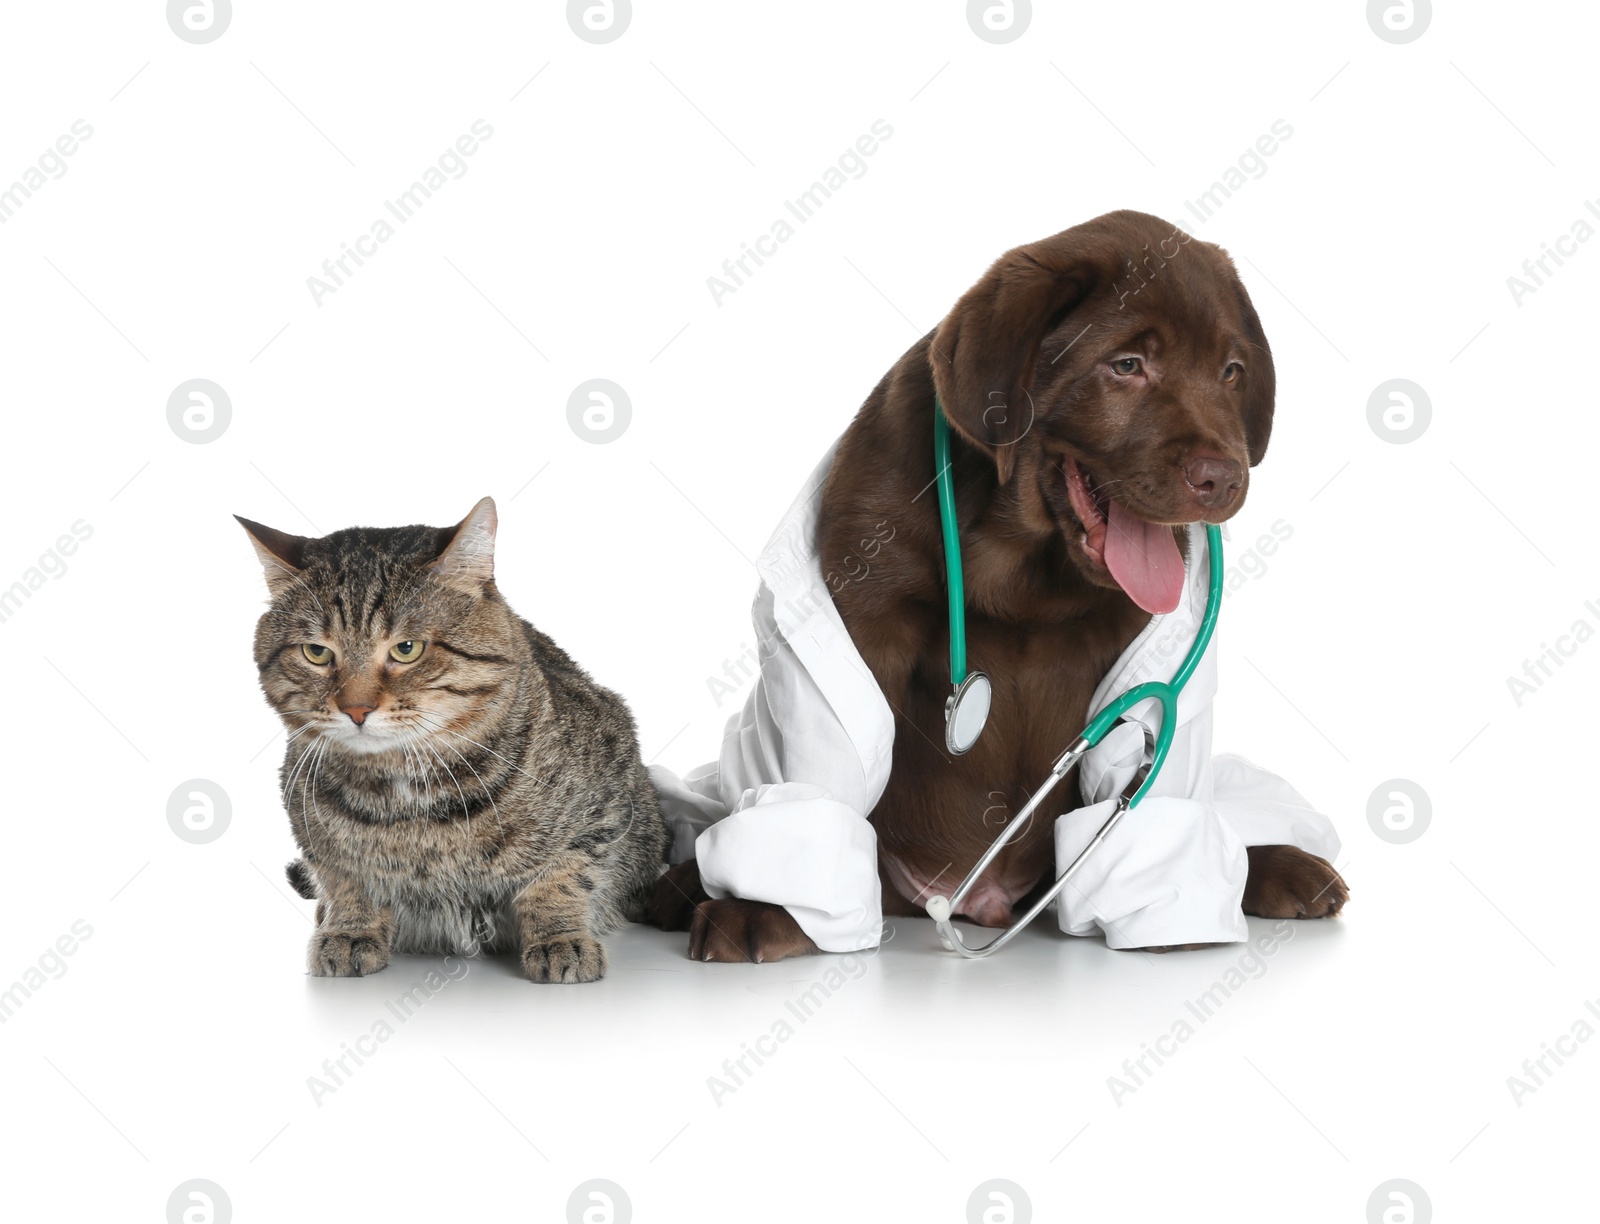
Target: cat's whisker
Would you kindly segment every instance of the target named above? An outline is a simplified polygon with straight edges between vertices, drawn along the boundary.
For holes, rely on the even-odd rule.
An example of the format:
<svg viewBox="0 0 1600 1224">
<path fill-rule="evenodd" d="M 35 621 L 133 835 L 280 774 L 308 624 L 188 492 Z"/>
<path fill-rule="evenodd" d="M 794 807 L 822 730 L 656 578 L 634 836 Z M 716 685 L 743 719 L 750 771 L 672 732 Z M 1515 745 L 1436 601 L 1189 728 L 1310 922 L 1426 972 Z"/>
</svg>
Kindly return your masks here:
<svg viewBox="0 0 1600 1224">
<path fill-rule="evenodd" d="M 469 761 L 460 752 L 449 745 L 445 745 L 462 761 L 473 774 L 489 801 L 496 817 L 497 826 L 503 834 L 504 831 L 500 818 L 500 814 L 492 791 Z"/>
<path fill-rule="evenodd" d="M 414 793 L 417 789 L 416 783 L 420 781 L 422 777 L 419 764 L 411 747 L 403 738 L 399 743 L 402 756 L 402 772 L 405 778 L 409 789 Z M 397 811 L 397 817 L 401 814 Z"/>
<path fill-rule="evenodd" d="M 416 745 L 411 740 L 402 740 L 402 748 L 410 766 L 415 769 L 415 781 L 427 787 L 425 806 L 428 811 L 432 809 L 434 799 L 433 790 L 433 768 L 426 760 Z"/>
<path fill-rule="evenodd" d="M 328 740 L 322 739 L 314 742 L 307 751 L 316 753 L 313 763 L 301 773 L 302 810 L 301 814 L 302 826 L 313 859 L 320 857 L 312 834 L 306 809 L 306 788 L 309 776 L 316 765 L 319 765 L 327 749 Z M 292 790 L 289 797 L 292 803 Z"/>
<path fill-rule="evenodd" d="M 317 801 L 317 785 L 320 778 L 320 772 L 331 741 L 323 739 L 322 747 L 312 768 L 311 781 L 311 806 L 316 813 L 320 825 L 322 818 L 319 805 Z"/>
<path fill-rule="evenodd" d="M 469 836 L 471 823 L 470 810 L 459 782 L 443 758 L 438 756 L 436 749 L 425 740 L 419 742 L 438 762 L 447 777 L 454 784 L 461 802 L 463 814 L 467 821 Z"/>
<path fill-rule="evenodd" d="M 407 741 L 404 746 L 409 758 L 414 760 L 419 770 L 419 777 L 427 788 L 425 806 L 426 810 L 431 812 L 435 802 L 434 787 L 434 771 L 432 765 L 427 762 L 420 751 Z"/>
<path fill-rule="evenodd" d="M 430 811 L 436 801 L 434 794 L 434 784 L 436 777 L 434 766 L 423 754 L 419 749 L 417 755 L 427 772 L 429 803 Z"/>
<path fill-rule="evenodd" d="M 285 745 L 286 747 L 296 739 L 307 731 L 319 727 L 319 724 L 312 723 L 301 727 L 285 737 Z"/>
<path fill-rule="evenodd" d="M 443 725 L 430 725 L 430 730 L 459 738 L 473 746 L 495 757 L 535 783 L 540 788 L 551 785 L 551 779 L 540 779 L 524 770 L 520 766 L 490 749 L 486 746 Z M 419 716 L 424 713 L 419 711 Z"/>
<path fill-rule="evenodd" d="M 316 746 L 315 741 L 305 745 L 301 753 L 283 781 L 283 788 L 286 798 L 292 797 L 292 792 L 296 776 L 302 765 Z"/>
</svg>

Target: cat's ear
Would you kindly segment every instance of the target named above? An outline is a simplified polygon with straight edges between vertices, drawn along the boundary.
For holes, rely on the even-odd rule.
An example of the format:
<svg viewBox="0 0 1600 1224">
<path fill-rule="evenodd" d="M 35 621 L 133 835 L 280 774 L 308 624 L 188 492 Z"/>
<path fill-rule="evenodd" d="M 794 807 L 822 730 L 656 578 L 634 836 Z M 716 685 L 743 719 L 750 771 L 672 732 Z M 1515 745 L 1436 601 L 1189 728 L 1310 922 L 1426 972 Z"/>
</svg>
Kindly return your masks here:
<svg viewBox="0 0 1600 1224">
<path fill-rule="evenodd" d="M 496 507 L 491 497 L 483 497 L 457 527 L 440 532 L 445 543 L 440 554 L 430 565 L 431 570 L 452 585 L 475 594 L 493 580 L 493 558 L 497 519 Z"/>
<path fill-rule="evenodd" d="M 274 598 L 285 588 L 301 580 L 301 572 L 305 547 L 309 542 L 307 538 L 288 534 L 235 515 L 236 519 L 246 531 L 262 565 L 270 593 Z"/>
</svg>

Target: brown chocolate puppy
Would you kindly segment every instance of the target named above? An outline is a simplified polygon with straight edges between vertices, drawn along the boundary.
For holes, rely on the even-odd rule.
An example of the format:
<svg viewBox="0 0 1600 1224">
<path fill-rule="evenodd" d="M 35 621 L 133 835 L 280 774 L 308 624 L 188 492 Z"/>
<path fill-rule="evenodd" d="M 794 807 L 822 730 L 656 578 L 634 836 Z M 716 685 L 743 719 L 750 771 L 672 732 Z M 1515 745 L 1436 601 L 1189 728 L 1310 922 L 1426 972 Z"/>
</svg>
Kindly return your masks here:
<svg viewBox="0 0 1600 1224">
<path fill-rule="evenodd" d="M 1225 522 L 1241 507 L 1272 430 L 1275 390 L 1273 359 L 1256 312 L 1226 253 L 1150 215 L 1119 211 L 1007 253 L 964 295 L 936 330 L 912 346 L 871 393 L 843 439 L 823 492 L 818 546 L 840 614 L 897 717 L 891 780 L 873 812 L 887 914 L 919 914 L 928 895 L 949 893 L 1086 722 L 1093 689 L 1154 614 L 1176 606 L 1183 582 L 1182 525 Z M 952 758 L 942 744 L 943 709 L 949 686 L 945 566 L 931 448 L 936 397 L 953 428 L 953 470 L 965 573 L 969 657 L 996 681 L 987 729 L 971 753 Z M 691 929 L 691 955 L 699 959 L 765 961 L 817 950 L 784 909 L 764 903 L 707 899 L 689 862 L 658 882 L 654 915 L 660 925 Z M 1320 917 L 1338 913 L 1349 893 L 1330 863 L 1292 847 L 1252 847 L 1244 910 L 1269 917 Z M 1036 821 L 1013 840 L 976 885 L 959 912 L 981 925 L 1000 926 L 1054 868 L 1051 821 Z M 884 540 L 888 524 L 893 540 L 875 551 L 869 580 L 849 581 L 862 541 Z M 1058 794 L 1070 805 L 1078 793 L 1070 778 Z"/>
</svg>

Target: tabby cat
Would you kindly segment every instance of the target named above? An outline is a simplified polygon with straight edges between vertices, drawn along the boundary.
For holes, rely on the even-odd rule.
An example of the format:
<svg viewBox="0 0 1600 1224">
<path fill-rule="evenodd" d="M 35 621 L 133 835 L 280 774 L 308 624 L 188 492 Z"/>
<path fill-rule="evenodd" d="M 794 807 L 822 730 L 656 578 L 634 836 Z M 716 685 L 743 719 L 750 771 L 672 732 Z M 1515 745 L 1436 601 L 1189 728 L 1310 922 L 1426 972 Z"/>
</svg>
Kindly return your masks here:
<svg viewBox="0 0 1600 1224">
<path fill-rule="evenodd" d="M 641 758 L 634 724 L 623 699 L 596 684 L 565 652 L 511 610 L 493 582 L 496 507 L 487 497 L 457 527 L 352 528 L 316 540 L 290 535 L 241 518 L 265 571 L 272 605 L 257 624 L 254 652 L 264 693 L 289 730 L 280 789 L 302 857 L 287 868 L 291 884 L 319 904 L 308 956 L 311 974 L 358 977 L 384 968 L 393 952 L 434 953 L 518 949 L 526 976 L 537 982 L 587 982 L 603 977 L 607 961 L 599 936 L 641 913 L 643 894 L 663 869 L 668 833 Z"/>
</svg>

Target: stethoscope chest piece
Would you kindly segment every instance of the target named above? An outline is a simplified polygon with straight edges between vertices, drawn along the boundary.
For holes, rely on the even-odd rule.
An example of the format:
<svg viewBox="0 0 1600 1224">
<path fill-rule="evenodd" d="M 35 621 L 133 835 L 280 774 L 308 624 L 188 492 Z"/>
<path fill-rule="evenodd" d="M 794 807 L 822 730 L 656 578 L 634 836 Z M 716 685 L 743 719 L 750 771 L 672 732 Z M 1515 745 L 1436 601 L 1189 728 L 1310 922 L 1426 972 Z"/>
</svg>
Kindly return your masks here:
<svg viewBox="0 0 1600 1224">
<path fill-rule="evenodd" d="M 945 740 L 947 748 L 952 754 L 961 755 L 970 750 L 978 739 L 987 721 L 992 701 L 992 683 L 983 671 L 970 671 L 947 699 L 945 709 Z"/>
</svg>

